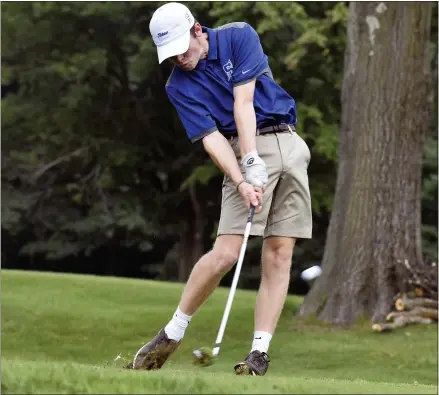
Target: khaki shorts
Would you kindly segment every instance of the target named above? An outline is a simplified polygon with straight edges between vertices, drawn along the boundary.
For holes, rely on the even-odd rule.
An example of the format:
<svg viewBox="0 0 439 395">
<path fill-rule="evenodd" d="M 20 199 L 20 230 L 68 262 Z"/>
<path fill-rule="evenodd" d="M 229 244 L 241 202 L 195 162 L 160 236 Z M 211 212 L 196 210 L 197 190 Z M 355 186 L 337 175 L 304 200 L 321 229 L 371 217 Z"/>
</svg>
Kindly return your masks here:
<svg viewBox="0 0 439 395">
<path fill-rule="evenodd" d="M 258 154 L 266 164 L 268 173 L 268 184 L 263 196 L 262 211 L 254 215 L 251 236 L 281 236 L 297 238 L 312 238 L 312 213 L 307 171 L 311 155 L 307 143 L 296 133 L 282 132 L 256 136 L 256 142 Z M 229 234 L 243 234 L 248 216 L 248 211 L 232 180 L 226 175 L 223 182 L 221 212 L 218 230 L 218 235 Z M 230 142 L 241 168 L 241 173 L 245 174 L 241 161 L 239 138 L 233 137 Z"/>
</svg>

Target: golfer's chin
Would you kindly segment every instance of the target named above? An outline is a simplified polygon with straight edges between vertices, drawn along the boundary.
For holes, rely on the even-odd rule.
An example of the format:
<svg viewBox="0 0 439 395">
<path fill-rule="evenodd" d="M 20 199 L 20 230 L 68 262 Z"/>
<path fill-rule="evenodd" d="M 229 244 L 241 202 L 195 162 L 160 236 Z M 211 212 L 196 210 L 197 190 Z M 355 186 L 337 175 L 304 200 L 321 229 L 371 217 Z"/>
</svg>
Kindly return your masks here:
<svg viewBox="0 0 439 395">
<path fill-rule="evenodd" d="M 191 71 L 195 69 L 196 65 L 193 64 L 193 63 L 189 63 L 184 65 L 179 65 L 180 68 L 185 71 Z"/>
</svg>

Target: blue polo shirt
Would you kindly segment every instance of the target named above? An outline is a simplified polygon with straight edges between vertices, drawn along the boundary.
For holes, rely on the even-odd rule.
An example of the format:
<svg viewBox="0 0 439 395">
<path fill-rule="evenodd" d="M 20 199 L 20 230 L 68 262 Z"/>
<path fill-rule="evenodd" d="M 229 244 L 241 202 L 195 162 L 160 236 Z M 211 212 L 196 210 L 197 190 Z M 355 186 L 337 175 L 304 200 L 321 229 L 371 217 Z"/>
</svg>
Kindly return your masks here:
<svg viewBox="0 0 439 395">
<path fill-rule="evenodd" d="M 214 29 L 203 27 L 203 31 L 208 33 L 209 50 L 207 58 L 199 61 L 197 67 L 191 71 L 185 71 L 175 66 L 166 84 L 166 91 L 169 98 L 176 110 L 190 140 L 194 142 L 217 130 L 226 136 L 237 133 L 233 112 L 234 104 L 233 87 L 256 79 L 254 98 L 257 128 L 284 123 L 292 125 L 296 125 L 296 105 L 294 99 L 275 82 L 268 64 L 268 59 L 263 50 L 257 33 L 249 24 L 242 22 L 228 24 Z"/>
</svg>

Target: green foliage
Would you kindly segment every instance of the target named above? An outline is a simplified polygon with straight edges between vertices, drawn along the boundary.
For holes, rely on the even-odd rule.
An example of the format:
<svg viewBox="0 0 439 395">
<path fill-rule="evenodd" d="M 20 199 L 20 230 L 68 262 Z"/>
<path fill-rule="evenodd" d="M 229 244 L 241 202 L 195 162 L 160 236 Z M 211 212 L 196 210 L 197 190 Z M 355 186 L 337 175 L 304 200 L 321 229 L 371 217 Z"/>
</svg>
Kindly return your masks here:
<svg viewBox="0 0 439 395">
<path fill-rule="evenodd" d="M 121 246 L 133 246 L 143 251 L 153 248 L 162 239 L 169 240 L 171 250 L 184 227 L 194 221 L 195 204 L 201 207 L 206 225 L 206 239 L 215 232 L 219 210 L 222 175 L 199 144 L 191 145 L 176 114 L 165 93 L 164 86 L 172 67 L 168 64 L 158 65 L 156 51 L 149 33 L 149 19 L 161 2 L 2 2 L 2 84 L 6 93 L 2 99 L 2 230 L 20 240 L 21 254 L 40 253 L 51 259 L 77 254 L 89 254 L 100 247 L 115 243 Z M 340 95 L 346 34 L 347 2 L 192 2 L 187 4 L 202 25 L 215 26 L 235 21 L 248 21 L 259 33 L 275 78 L 297 101 L 298 132 L 309 144 L 312 155 L 309 171 L 314 220 L 320 230 L 311 244 L 302 244 L 300 255 L 303 261 L 318 260 L 323 251 L 326 215 L 331 211 L 335 186 L 340 115 Z M 423 215 L 425 248 L 430 257 L 437 240 L 437 223 L 431 221 L 437 212 L 437 140 L 430 140 L 426 145 L 423 192 Z M 196 185 L 196 203 L 190 189 Z M 432 30 L 437 32 L 436 18 Z"/>
<path fill-rule="evenodd" d="M 146 33 L 149 19 L 157 4 L 145 3 L 58 3 L 35 2 L 2 5 L 2 30 L 7 40 L 2 40 L 3 83 L 18 83 L 19 89 L 2 99 L 2 149 L 8 158 L 2 177 L 10 182 L 9 193 L 18 198 L 6 201 L 3 209 L 6 220 L 1 223 L 4 230 L 16 233 L 19 223 L 36 235 L 21 250 L 22 254 L 45 253 L 47 258 L 54 259 L 81 252 L 87 254 L 113 240 L 123 246 L 137 246 L 142 250 L 148 250 L 158 233 L 166 235 L 163 223 L 169 222 L 168 217 L 177 218 L 165 203 L 170 198 L 177 211 L 186 194 L 180 194 L 179 186 L 190 174 L 191 169 L 205 158 L 181 161 L 190 145 L 175 114 L 169 115 L 170 105 L 164 95 L 164 86 L 167 76 L 159 69 L 151 38 Z M 18 166 L 24 170 L 20 173 L 13 172 Z M 174 172 L 177 166 L 181 173 Z"/>
<path fill-rule="evenodd" d="M 437 136 L 428 136 L 425 142 L 424 151 L 422 195 L 422 231 L 423 251 L 426 258 L 437 262 L 438 258 L 438 229 L 437 225 L 438 213 L 438 174 L 437 170 L 438 158 L 438 143 Z"/>
<path fill-rule="evenodd" d="M 193 185 L 198 183 L 204 185 L 208 184 L 211 179 L 216 176 L 222 174 L 218 168 L 213 162 L 210 161 L 207 163 L 196 167 L 191 174 L 182 184 L 180 190 L 184 190 Z"/>
</svg>

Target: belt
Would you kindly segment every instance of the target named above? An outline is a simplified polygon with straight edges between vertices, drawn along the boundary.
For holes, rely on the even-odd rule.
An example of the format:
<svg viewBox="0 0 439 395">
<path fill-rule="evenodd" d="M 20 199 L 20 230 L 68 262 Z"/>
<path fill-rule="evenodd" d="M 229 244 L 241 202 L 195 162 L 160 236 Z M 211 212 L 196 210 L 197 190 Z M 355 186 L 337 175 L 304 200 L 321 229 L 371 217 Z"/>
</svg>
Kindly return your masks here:
<svg viewBox="0 0 439 395">
<path fill-rule="evenodd" d="M 294 132 L 295 130 L 295 126 L 293 125 L 283 124 L 279 124 L 277 125 L 273 125 L 269 126 L 259 129 L 256 130 L 256 136 L 261 135 L 274 133 L 281 132 Z M 227 138 L 225 139 L 229 139 L 239 136 L 235 133 L 232 134 L 227 134 L 223 136 Z"/>
</svg>

